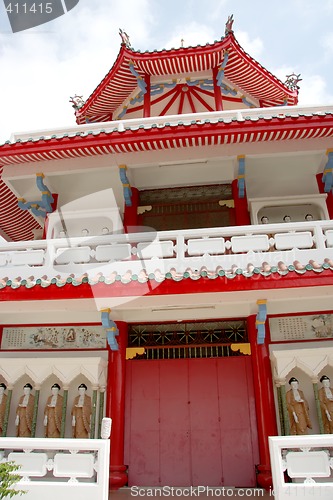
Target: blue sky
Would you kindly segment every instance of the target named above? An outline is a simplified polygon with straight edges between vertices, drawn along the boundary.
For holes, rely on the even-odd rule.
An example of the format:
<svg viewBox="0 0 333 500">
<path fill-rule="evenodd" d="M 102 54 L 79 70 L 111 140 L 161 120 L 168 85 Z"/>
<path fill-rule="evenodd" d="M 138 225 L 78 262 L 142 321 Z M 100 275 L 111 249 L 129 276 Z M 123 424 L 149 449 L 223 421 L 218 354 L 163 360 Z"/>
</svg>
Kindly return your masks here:
<svg viewBox="0 0 333 500">
<path fill-rule="evenodd" d="M 270 71 L 283 80 L 290 72 L 301 73 L 300 105 L 333 105 L 333 0 L 278 0 L 251 0 L 205 0 L 167 0 L 80 0 L 79 4 L 66 15 L 40 27 L 16 34 L 11 33 L 3 2 L 0 3 L 0 144 L 8 139 L 12 132 L 49 129 L 75 124 L 74 113 L 68 98 L 76 93 L 86 99 L 112 66 L 120 47 L 119 28 L 123 28 L 129 35 L 133 48 L 143 50 L 168 48 L 180 45 L 180 39 L 185 39 L 185 45 L 203 44 L 222 38 L 228 14 L 234 14 L 234 34 L 246 51 Z"/>
</svg>

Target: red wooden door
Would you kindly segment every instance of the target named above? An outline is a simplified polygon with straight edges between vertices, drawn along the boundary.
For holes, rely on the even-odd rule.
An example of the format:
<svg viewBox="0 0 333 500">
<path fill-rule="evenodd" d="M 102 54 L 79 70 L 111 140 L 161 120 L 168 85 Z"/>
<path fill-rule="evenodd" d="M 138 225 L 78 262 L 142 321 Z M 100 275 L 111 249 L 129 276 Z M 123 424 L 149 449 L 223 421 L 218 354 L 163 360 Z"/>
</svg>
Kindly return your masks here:
<svg viewBox="0 0 333 500">
<path fill-rule="evenodd" d="M 256 425 L 251 365 L 251 359 L 247 357 L 141 361 L 127 361 L 127 387 L 125 441 L 125 462 L 129 467 L 129 485 L 156 486 L 166 485 L 173 486 L 205 485 L 210 486 L 255 486 L 255 465 L 258 461 Z"/>
</svg>

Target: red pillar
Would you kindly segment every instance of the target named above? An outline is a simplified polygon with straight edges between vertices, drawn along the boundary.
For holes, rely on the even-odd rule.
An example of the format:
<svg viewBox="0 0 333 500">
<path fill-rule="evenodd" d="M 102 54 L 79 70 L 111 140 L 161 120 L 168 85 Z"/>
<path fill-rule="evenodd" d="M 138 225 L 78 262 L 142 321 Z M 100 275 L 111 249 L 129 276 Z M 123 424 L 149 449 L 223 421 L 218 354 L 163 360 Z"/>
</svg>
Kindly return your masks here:
<svg viewBox="0 0 333 500">
<path fill-rule="evenodd" d="M 232 182 L 232 191 L 235 209 L 235 217 L 237 226 L 250 225 L 251 223 L 247 205 L 247 201 L 246 190 L 245 193 L 244 198 L 240 198 L 238 194 L 238 180 L 234 179 Z"/>
<path fill-rule="evenodd" d="M 259 448 L 260 462 L 258 469 L 257 481 L 259 486 L 267 489 L 272 488 L 272 481 L 268 437 L 277 435 L 276 416 L 275 409 L 271 367 L 269 357 L 269 351 L 267 337 L 264 344 L 258 345 L 257 342 L 256 316 L 249 316 L 247 321 L 249 338 L 251 347 L 251 354 L 254 382 L 255 400 L 256 406 Z"/>
<path fill-rule="evenodd" d="M 213 77 L 213 83 L 214 91 L 215 103 L 215 107 L 216 111 L 222 111 L 223 109 L 222 97 L 220 88 L 217 84 L 217 80 L 218 68 L 216 67 L 212 69 Z"/>
<path fill-rule="evenodd" d="M 125 231 L 126 233 L 131 232 L 135 232 L 136 230 L 135 229 L 138 225 L 138 216 L 137 212 L 139 201 L 139 192 L 137 188 L 133 187 L 131 187 L 132 197 L 131 196 L 132 205 L 130 206 L 126 206 L 125 204 L 124 215 L 124 225 Z"/>
<path fill-rule="evenodd" d="M 330 219 L 333 219 L 333 195 L 331 191 L 328 194 L 327 192 L 326 204 Z M 316 175 L 317 182 L 320 194 L 321 193 L 325 193 L 324 188 L 324 184 L 322 180 L 323 173 L 320 173 Z"/>
<path fill-rule="evenodd" d="M 145 77 L 146 88 L 147 92 L 144 95 L 143 115 L 144 118 L 147 118 L 151 116 L 151 103 L 150 96 L 151 98 L 150 85 L 150 75 L 146 74 Z"/>
<path fill-rule="evenodd" d="M 113 351 L 109 350 L 108 377 L 108 385 L 106 403 L 106 416 L 112 418 L 112 427 L 110 444 L 111 448 L 110 461 L 110 489 L 117 489 L 127 484 L 127 467 L 124 463 L 124 442 L 125 400 L 125 376 L 126 354 L 128 327 L 127 323 L 123 322 L 116 322 L 120 334 L 116 337 L 119 347 L 119 351 Z"/>
</svg>

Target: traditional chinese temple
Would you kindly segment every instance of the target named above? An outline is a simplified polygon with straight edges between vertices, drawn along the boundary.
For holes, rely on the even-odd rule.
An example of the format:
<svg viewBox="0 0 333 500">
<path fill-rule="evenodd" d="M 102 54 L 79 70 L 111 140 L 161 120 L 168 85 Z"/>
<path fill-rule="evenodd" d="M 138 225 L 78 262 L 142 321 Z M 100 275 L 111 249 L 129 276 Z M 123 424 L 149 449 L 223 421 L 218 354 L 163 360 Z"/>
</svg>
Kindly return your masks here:
<svg viewBox="0 0 333 500">
<path fill-rule="evenodd" d="M 102 416 L 112 416 L 110 486 L 139 485 L 267 487 L 271 484 L 268 436 L 291 433 L 286 400 L 290 377 L 296 377 L 308 402 L 313 434 L 325 432 L 318 402 L 321 376 L 333 377 L 333 106 L 298 107 L 300 75 L 291 74 L 282 83 L 239 45 L 229 17 L 222 39 L 202 46 L 146 51 L 135 50 L 124 32 L 116 62 L 86 101 L 80 95 L 72 98 L 76 121 L 72 128 L 14 134 L 0 149 L 0 339 L 0 381 L 6 385 L 7 403 L 2 435 L 15 436 L 15 412 L 24 384 L 31 384 L 35 400 L 33 436 L 43 437 L 43 412 L 52 385 L 58 383 L 63 400 L 61 437 L 71 437 L 71 409 L 79 385 L 84 384 L 92 400 L 91 437 L 99 436 Z"/>
</svg>

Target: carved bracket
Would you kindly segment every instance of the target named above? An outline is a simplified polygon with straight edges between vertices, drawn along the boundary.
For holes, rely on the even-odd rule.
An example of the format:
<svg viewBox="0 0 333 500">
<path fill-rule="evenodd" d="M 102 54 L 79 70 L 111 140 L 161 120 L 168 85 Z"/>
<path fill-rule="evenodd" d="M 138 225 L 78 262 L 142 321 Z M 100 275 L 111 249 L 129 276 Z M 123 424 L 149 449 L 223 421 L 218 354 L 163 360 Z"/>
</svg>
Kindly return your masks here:
<svg viewBox="0 0 333 500">
<path fill-rule="evenodd" d="M 119 171 L 120 179 L 123 185 L 123 190 L 125 202 L 126 206 L 132 206 L 132 192 L 130 184 L 128 179 L 126 173 L 127 168 L 126 165 L 120 165 L 119 167 Z"/>
<path fill-rule="evenodd" d="M 218 72 L 216 77 L 217 85 L 221 87 L 221 86 L 223 83 L 224 74 L 224 70 L 228 61 L 228 57 L 229 57 L 228 51 L 225 51 L 223 60 L 220 67 L 219 66 Z"/>
<path fill-rule="evenodd" d="M 258 309 L 259 308 L 256 319 L 257 335 L 257 343 L 259 344 L 263 344 L 265 339 L 265 327 L 267 316 L 267 299 L 257 300 Z"/>
<path fill-rule="evenodd" d="M 36 216 L 45 218 L 47 214 L 53 212 L 52 205 L 54 199 L 50 191 L 44 183 L 43 181 L 44 175 L 43 173 L 37 173 L 36 176 L 36 183 L 37 187 L 42 194 L 41 200 L 28 202 L 23 198 L 18 198 L 18 205 L 20 209 L 25 210 L 30 210 Z"/>
<path fill-rule="evenodd" d="M 238 194 L 239 198 L 244 198 L 245 196 L 245 155 L 240 155 L 237 157 L 238 163 Z"/>
<path fill-rule="evenodd" d="M 134 77 L 137 79 L 137 82 L 140 89 L 143 93 L 144 95 L 147 91 L 147 84 L 141 75 L 135 70 L 133 62 L 129 62 L 129 68 Z"/>
<path fill-rule="evenodd" d="M 101 311 L 101 316 L 102 326 L 105 328 L 107 336 L 107 341 L 112 351 L 117 351 L 119 347 L 118 348 L 118 343 L 115 337 L 119 335 L 119 331 L 116 324 L 113 320 L 111 320 L 109 316 L 110 312 L 110 309 L 105 309 Z"/>
</svg>

